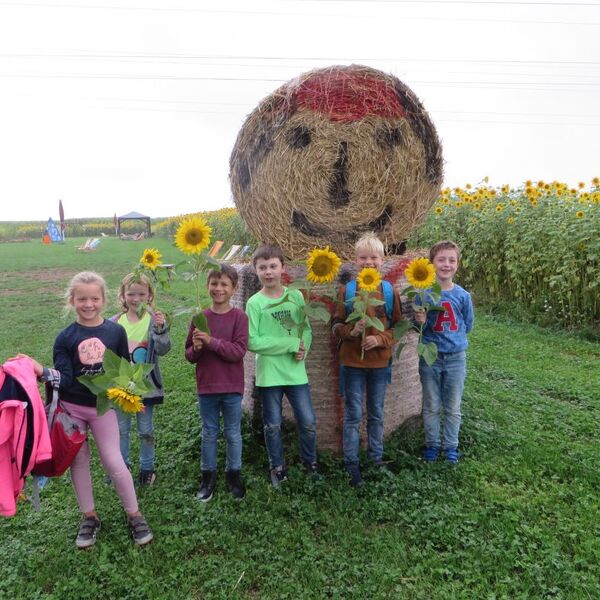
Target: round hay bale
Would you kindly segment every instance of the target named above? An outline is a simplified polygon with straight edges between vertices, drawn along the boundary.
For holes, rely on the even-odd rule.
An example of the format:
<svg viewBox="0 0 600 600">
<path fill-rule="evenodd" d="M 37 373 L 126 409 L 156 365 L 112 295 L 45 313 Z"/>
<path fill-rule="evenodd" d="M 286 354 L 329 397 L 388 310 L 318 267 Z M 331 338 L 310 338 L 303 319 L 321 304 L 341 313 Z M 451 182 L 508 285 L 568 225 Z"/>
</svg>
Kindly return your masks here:
<svg viewBox="0 0 600 600">
<path fill-rule="evenodd" d="M 344 402 L 339 393 L 339 362 L 336 342 L 327 323 L 312 321 L 313 341 L 306 363 L 317 426 L 317 444 L 320 449 L 328 449 L 338 453 L 342 451 L 342 429 L 344 414 Z M 393 360 L 392 383 L 387 387 L 384 409 L 384 436 L 387 437 L 409 419 L 420 416 L 422 408 L 422 393 L 418 369 L 418 357 L 416 352 L 417 336 L 413 331 L 402 340 L 407 343 L 399 359 Z M 244 410 L 250 414 L 257 423 L 262 423 L 259 404 L 254 392 L 255 364 L 255 353 L 247 352 L 244 361 L 245 375 Z M 261 287 L 251 265 L 236 265 L 240 275 L 238 289 L 233 300 L 236 305 L 243 308 L 248 298 L 258 291 Z M 407 285 L 403 272 L 409 258 L 387 260 L 381 272 L 400 291 Z M 292 279 L 306 276 L 305 266 L 287 266 L 287 272 Z M 406 318 L 412 318 L 412 309 L 407 299 L 402 297 L 402 311 Z M 288 402 L 284 402 L 284 417 L 293 422 L 293 414 Z M 355 274 L 355 265 L 343 264 L 342 274 Z M 366 408 L 361 433 L 364 443 L 366 440 Z M 315 293 L 319 294 L 319 286 L 315 286 Z"/>
<path fill-rule="evenodd" d="M 230 181 L 234 200 L 247 226 L 259 240 L 280 245 L 288 258 L 304 258 L 310 249 L 328 244 L 345 259 L 352 259 L 355 240 L 367 231 L 374 231 L 393 254 L 422 221 L 439 194 L 443 176 L 442 149 L 434 126 L 416 95 L 396 77 L 366 66 L 331 66 L 306 73 L 286 83 L 262 101 L 246 120 L 239 134 L 230 158 Z"/>
</svg>

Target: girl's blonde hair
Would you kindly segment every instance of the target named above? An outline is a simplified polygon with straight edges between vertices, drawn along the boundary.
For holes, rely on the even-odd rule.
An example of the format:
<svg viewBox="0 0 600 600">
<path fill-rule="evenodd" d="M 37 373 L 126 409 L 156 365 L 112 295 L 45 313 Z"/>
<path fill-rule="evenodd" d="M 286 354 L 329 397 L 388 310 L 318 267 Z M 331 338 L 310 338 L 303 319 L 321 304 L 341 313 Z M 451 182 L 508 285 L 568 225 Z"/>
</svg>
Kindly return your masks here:
<svg viewBox="0 0 600 600">
<path fill-rule="evenodd" d="M 95 272 L 85 271 L 77 274 L 72 278 L 68 285 L 64 295 L 66 301 L 64 313 L 66 317 L 73 307 L 72 303 L 75 290 L 79 285 L 93 284 L 97 284 L 101 291 L 104 303 L 106 303 L 108 295 L 108 288 L 106 282 L 102 276 Z"/>
<path fill-rule="evenodd" d="M 133 284 L 138 284 L 145 285 L 148 289 L 148 305 L 152 305 L 154 298 L 154 290 L 150 278 L 142 273 L 138 274 L 130 273 L 125 276 L 121 282 L 118 293 L 118 301 L 122 310 L 127 313 L 128 306 L 125 299 L 125 291 Z"/>
<path fill-rule="evenodd" d="M 355 253 L 357 253 L 364 250 L 376 253 L 384 257 L 385 255 L 385 251 L 384 246 L 380 239 L 372 232 L 368 232 L 363 235 L 359 238 L 355 244 Z"/>
</svg>

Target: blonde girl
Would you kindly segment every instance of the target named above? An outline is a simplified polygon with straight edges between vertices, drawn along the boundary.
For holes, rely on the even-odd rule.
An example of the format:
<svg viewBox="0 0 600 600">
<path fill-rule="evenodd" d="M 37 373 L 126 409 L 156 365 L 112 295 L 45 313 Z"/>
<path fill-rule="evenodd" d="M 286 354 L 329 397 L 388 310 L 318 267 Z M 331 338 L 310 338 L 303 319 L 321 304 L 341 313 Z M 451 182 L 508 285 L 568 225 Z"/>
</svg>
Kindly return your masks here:
<svg viewBox="0 0 600 600">
<path fill-rule="evenodd" d="M 156 389 L 143 399 L 144 410 L 136 414 L 137 428 L 140 444 L 140 454 L 139 458 L 140 468 L 138 478 L 140 485 L 152 485 L 156 480 L 155 463 L 155 445 L 153 415 L 155 406 L 162 403 L 164 399 L 162 380 L 159 367 L 159 357 L 164 355 L 171 349 L 171 342 L 164 314 L 152 308 L 154 292 L 150 279 L 144 274 L 139 275 L 131 273 L 123 278 L 119 289 L 118 298 L 122 310 L 110 319 L 122 326 L 127 334 L 130 362 L 154 364 L 149 376 Z M 120 434 L 120 451 L 126 463 L 130 467 L 129 454 L 132 415 L 117 409 L 117 416 Z"/>
<path fill-rule="evenodd" d="M 111 479 L 127 515 L 129 528 L 135 544 L 140 546 L 149 543 L 154 538 L 149 526 L 139 510 L 133 480 L 119 449 L 119 431 L 115 410 L 110 410 L 99 417 L 96 408 L 96 396 L 77 380 L 77 376 L 103 373 L 102 364 L 104 353 L 107 347 L 121 357 L 129 358 L 126 331 L 119 325 L 103 318 L 101 314 L 107 300 L 107 287 L 103 278 L 95 272 L 81 272 L 73 277 L 65 293 L 68 308 L 75 310 L 76 320 L 57 335 L 53 350 L 54 369 L 42 367 L 37 361 L 33 361 L 37 376 L 58 386 L 62 406 L 78 423 L 82 431 L 92 431 L 104 470 Z M 90 468 L 90 447 L 86 440 L 71 465 L 71 478 L 80 509 L 83 514 L 75 544 L 78 548 L 85 549 L 94 545 L 100 522 L 94 501 Z"/>
</svg>

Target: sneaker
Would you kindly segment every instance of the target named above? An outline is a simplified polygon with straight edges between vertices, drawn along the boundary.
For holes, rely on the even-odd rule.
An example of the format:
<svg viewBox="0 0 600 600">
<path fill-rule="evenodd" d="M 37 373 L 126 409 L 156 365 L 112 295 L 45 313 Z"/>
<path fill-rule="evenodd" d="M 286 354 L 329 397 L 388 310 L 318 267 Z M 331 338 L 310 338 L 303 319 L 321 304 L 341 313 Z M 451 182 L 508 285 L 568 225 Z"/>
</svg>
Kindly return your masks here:
<svg viewBox="0 0 600 600">
<path fill-rule="evenodd" d="M 439 456 L 440 452 L 440 447 L 425 447 L 423 451 L 423 458 L 425 462 L 430 463 L 435 462 Z"/>
<path fill-rule="evenodd" d="M 346 469 L 350 477 L 350 485 L 355 488 L 361 487 L 364 483 L 360 470 L 359 464 L 349 464 L 351 465 L 346 465 Z"/>
<path fill-rule="evenodd" d="M 97 531 L 100 529 L 100 520 L 96 517 L 86 517 L 81 521 L 78 534 L 75 543 L 78 548 L 83 549 L 89 548 L 95 544 Z"/>
<path fill-rule="evenodd" d="M 232 494 L 234 498 L 238 499 L 242 499 L 245 495 L 246 491 L 240 477 L 240 470 L 227 470 L 226 473 L 226 481 L 228 490 Z"/>
<path fill-rule="evenodd" d="M 445 457 L 447 461 L 453 464 L 458 464 L 460 455 L 457 448 L 446 448 L 444 451 Z"/>
<path fill-rule="evenodd" d="M 136 545 L 141 546 L 150 542 L 153 538 L 152 532 L 149 526 L 143 516 L 139 516 L 128 519 L 129 530 Z"/>
<path fill-rule="evenodd" d="M 217 472 L 216 471 L 202 471 L 201 484 L 198 492 L 196 496 L 197 500 L 203 502 L 207 502 L 211 500 L 213 496 L 216 485 Z"/>
<path fill-rule="evenodd" d="M 156 479 L 156 473 L 153 469 L 152 471 L 141 470 L 139 474 L 139 478 L 138 479 L 140 486 L 152 486 Z"/>
<path fill-rule="evenodd" d="M 270 472 L 270 477 L 271 483 L 274 488 L 278 488 L 281 483 L 288 481 L 287 475 L 286 471 L 283 466 L 277 466 L 279 467 L 272 468 Z"/>
</svg>

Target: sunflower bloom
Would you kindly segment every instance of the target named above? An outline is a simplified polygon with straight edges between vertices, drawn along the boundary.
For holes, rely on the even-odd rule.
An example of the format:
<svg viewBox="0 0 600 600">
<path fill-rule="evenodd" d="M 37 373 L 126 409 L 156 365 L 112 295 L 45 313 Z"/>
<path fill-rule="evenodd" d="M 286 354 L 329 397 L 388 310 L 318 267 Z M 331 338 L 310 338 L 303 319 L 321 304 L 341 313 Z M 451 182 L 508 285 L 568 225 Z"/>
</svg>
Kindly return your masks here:
<svg viewBox="0 0 600 600">
<path fill-rule="evenodd" d="M 426 258 L 417 258 L 410 263 L 405 271 L 405 275 L 409 284 L 415 288 L 426 289 L 432 286 L 435 281 L 435 269 L 432 263 Z"/>
<path fill-rule="evenodd" d="M 439 215 L 443 213 L 443 208 L 439 206 L 435 208 L 435 212 L 438 216 Z"/>
<path fill-rule="evenodd" d="M 580 218 L 579 219 L 583 218 L 585 214 L 583 210 L 582 212 L 581 210 L 575 213 L 576 218 Z"/>
<path fill-rule="evenodd" d="M 184 254 L 197 254 L 208 247 L 210 242 L 210 238 L 212 231 L 211 227 L 207 225 L 206 221 L 200 217 L 192 217 L 182 221 L 177 230 L 175 236 L 175 244 Z"/>
<path fill-rule="evenodd" d="M 143 410 L 143 404 L 140 396 L 132 393 L 120 387 L 116 387 L 107 389 L 107 397 L 116 404 L 126 413 L 137 413 Z"/>
<path fill-rule="evenodd" d="M 341 265 L 341 259 L 327 246 L 323 249 L 315 248 L 310 253 L 307 262 L 307 278 L 310 282 L 319 284 L 333 281 L 337 275 Z"/>
<path fill-rule="evenodd" d="M 161 259 L 162 256 L 158 250 L 154 248 L 145 249 L 141 258 L 140 259 L 140 264 L 154 271 L 161 263 Z"/>
<path fill-rule="evenodd" d="M 592 182 L 593 186 L 597 187 L 600 186 L 600 177 L 594 177 L 592 180 Z"/>
<path fill-rule="evenodd" d="M 369 267 L 365 267 L 358 273 L 357 280 L 358 285 L 360 290 L 363 290 L 367 292 L 372 292 L 378 290 L 381 284 L 381 275 L 377 269 Z"/>
</svg>

